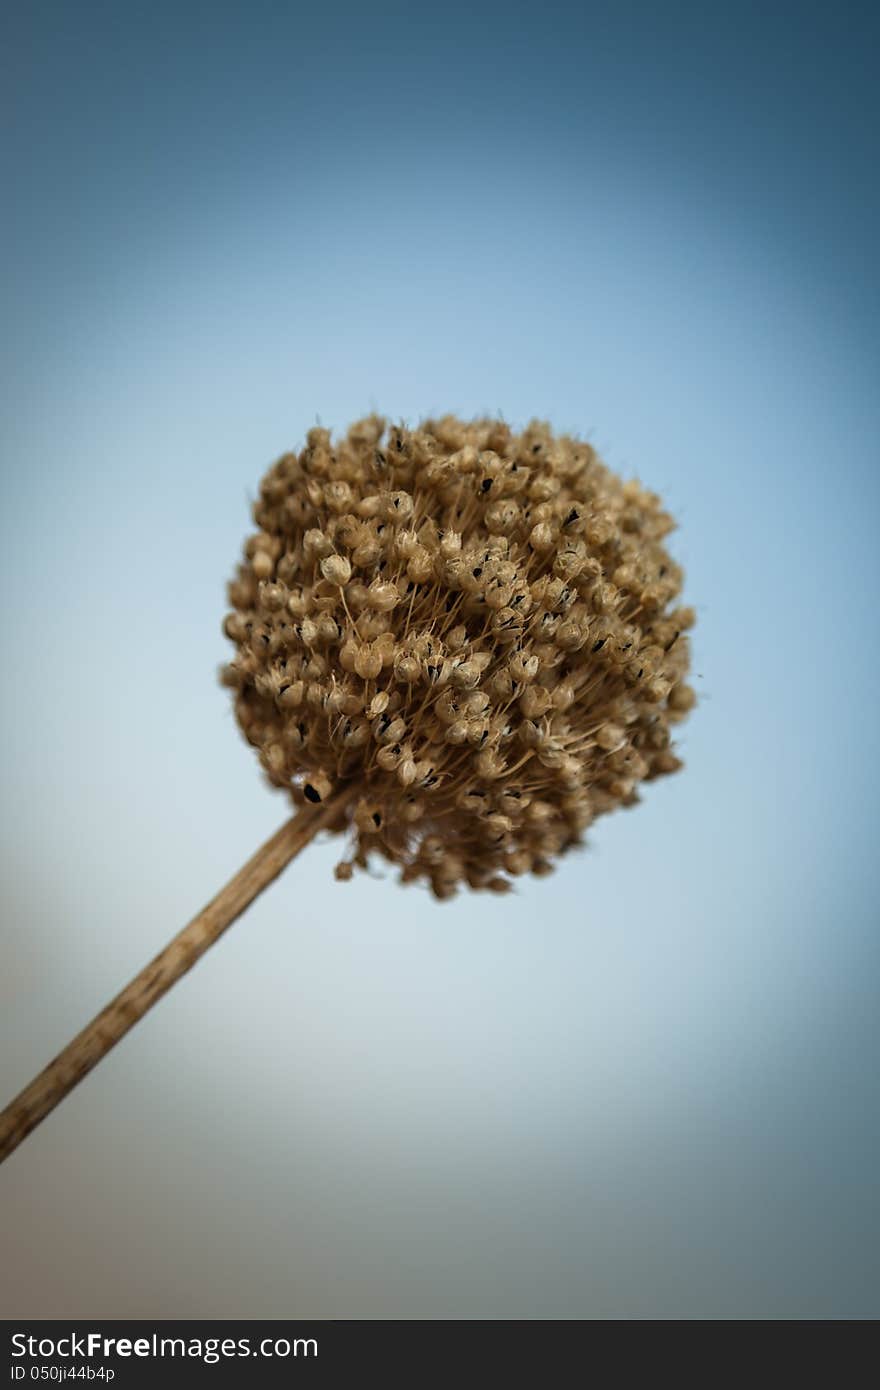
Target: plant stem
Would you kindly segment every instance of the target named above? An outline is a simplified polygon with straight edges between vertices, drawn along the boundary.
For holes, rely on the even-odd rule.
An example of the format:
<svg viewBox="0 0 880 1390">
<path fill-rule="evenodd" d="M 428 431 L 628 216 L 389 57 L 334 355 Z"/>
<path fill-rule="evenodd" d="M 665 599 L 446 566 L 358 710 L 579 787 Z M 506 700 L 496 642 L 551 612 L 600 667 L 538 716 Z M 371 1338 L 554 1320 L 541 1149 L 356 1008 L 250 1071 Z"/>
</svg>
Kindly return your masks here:
<svg viewBox="0 0 880 1390">
<path fill-rule="evenodd" d="M 176 982 L 182 977 L 250 904 L 282 871 L 287 865 L 340 811 L 338 798 L 320 807 L 303 809 L 275 833 L 186 927 L 94 1018 L 0 1114 L 0 1163 L 8 1156 Z"/>
</svg>

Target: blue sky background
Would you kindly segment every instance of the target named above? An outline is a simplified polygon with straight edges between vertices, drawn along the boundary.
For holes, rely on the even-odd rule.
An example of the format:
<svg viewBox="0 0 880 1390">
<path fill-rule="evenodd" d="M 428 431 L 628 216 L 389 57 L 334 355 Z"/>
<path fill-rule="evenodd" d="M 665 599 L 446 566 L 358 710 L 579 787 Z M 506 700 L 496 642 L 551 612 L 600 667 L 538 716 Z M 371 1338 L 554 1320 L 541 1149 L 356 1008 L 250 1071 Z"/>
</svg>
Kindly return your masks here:
<svg viewBox="0 0 880 1390">
<path fill-rule="evenodd" d="M 682 525 L 673 542 L 700 617 L 693 644 L 701 704 L 681 735 L 687 772 L 651 787 L 641 808 L 598 824 L 588 851 L 504 901 L 472 897 L 441 906 L 392 882 L 333 883 L 334 846 L 315 846 L 2 1169 L 0 1203 L 12 1254 L 0 1276 L 6 1317 L 836 1317 L 880 1314 L 877 933 L 878 272 L 876 22 L 862 5 L 280 5 L 32 5 L 6 9 L 2 50 L 2 586 L 5 620 L 1 1081 L 9 1097 L 168 939 L 286 814 L 262 782 L 217 683 L 225 589 L 263 469 L 317 420 L 337 428 L 373 408 L 412 421 L 437 410 L 542 418 L 591 438 L 611 465 L 662 492 Z"/>
</svg>

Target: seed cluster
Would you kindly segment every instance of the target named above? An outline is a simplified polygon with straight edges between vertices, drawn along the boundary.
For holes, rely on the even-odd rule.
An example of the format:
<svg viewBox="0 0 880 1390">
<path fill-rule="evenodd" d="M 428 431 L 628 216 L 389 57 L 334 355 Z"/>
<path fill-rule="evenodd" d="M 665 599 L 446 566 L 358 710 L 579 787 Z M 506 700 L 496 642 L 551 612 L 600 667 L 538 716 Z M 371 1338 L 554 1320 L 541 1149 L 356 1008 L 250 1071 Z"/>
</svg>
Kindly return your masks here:
<svg viewBox="0 0 880 1390">
<path fill-rule="evenodd" d="M 637 785 L 681 766 L 670 745 L 670 727 L 692 707 L 695 694 L 685 682 L 692 609 L 673 606 L 683 578 L 661 543 L 674 524 L 655 495 L 607 470 L 589 445 L 533 421 L 520 435 L 497 421 L 428 420 L 414 431 L 373 416 L 354 424 L 341 442 L 315 427 L 301 452 L 282 455 L 263 479 L 253 516 L 257 525 L 232 584 L 225 632 L 238 649 L 223 678 L 234 689 L 237 720 L 273 784 L 291 791 L 296 801 L 321 802 L 339 795 L 338 829 L 352 834 L 352 855 L 336 867 L 343 880 L 374 851 L 401 867 L 403 881 L 426 879 L 441 900 L 461 886 L 505 892 L 513 875 L 546 873 L 598 815 L 638 801 Z"/>
</svg>

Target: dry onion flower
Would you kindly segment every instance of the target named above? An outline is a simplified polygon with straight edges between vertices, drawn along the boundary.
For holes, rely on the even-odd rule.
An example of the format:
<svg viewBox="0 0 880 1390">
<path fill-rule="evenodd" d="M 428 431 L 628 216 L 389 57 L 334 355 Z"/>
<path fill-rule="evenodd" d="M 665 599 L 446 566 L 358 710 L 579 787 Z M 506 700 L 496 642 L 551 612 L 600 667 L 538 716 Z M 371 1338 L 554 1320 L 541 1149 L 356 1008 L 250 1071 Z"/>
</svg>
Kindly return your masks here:
<svg viewBox="0 0 880 1390">
<path fill-rule="evenodd" d="M 589 445 L 534 422 L 519 435 L 497 421 L 429 420 L 413 431 L 371 415 L 335 443 L 327 429 L 312 429 L 301 452 L 282 455 L 262 480 L 252 536 L 229 592 L 232 609 L 224 626 L 237 651 L 224 673 L 243 735 L 256 749 L 269 782 L 314 805 L 337 793 L 342 799 L 333 827 L 350 834 L 353 848 L 336 873 L 345 879 L 374 852 L 400 867 L 404 881 L 427 880 L 437 898 L 448 898 L 461 885 L 504 892 L 518 873 L 547 871 L 599 815 L 637 803 L 640 784 L 681 766 L 671 747 L 671 728 L 693 704 L 687 636 L 693 611 L 676 603 L 683 576 L 662 543 L 674 524 L 654 493 L 609 471 Z"/>
<path fill-rule="evenodd" d="M 207 949 L 322 828 L 351 837 L 351 853 L 337 865 L 336 878 L 347 881 L 375 852 L 400 868 L 402 881 L 426 880 L 437 898 L 450 898 L 460 885 L 504 893 L 520 873 L 546 874 L 599 815 L 637 803 L 641 783 L 677 770 L 671 730 L 693 705 L 687 636 L 694 612 L 676 603 L 683 575 L 662 544 L 674 524 L 655 495 L 607 470 L 589 445 L 534 422 L 518 435 L 499 421 L 428 420 L 414 431 L 371 415 L 334 444 L 328 430 L 313 428 L 301 453 L 283 454 L 263 479 L 254 512 L 256 525 L 230 589 L 225 631 L 236 650 L 222 677 L 233 690 L 238 723 L 273 785 L 286 790 L 300 809 L 136 978 L 0 1114 L 1 1162 Z"/>
</svg>

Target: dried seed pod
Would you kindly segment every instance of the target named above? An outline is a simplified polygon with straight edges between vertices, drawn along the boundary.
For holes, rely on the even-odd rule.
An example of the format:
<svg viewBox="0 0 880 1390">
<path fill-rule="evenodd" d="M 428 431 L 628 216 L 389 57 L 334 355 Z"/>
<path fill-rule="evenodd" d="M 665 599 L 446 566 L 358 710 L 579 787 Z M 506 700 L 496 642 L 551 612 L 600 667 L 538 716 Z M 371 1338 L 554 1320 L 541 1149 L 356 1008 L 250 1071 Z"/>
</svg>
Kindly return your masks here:
<svg viewBox="0 0 880 1390">
<path fill-rule="evenodd" d="M 320 566 L 321 573 L 328 582 L 338 586 L 344 586 L 351 579 L 351 564 L 344 556 L 334 554 L 322 559 Z"/>
<path fill-rule="evenodd" d="M 333 783 L 323 770 L 308 774 L 302 785 L 302 793 L 305 800 L 310 803 L 317 804 L 327 800 L 333 789 Z"/>
<path fill-rule="evenodd" d="M 364 680 L 368 680 L 379 675 L 382 668 L 382 658 L 381 653 L 376 644 L 367 642 L 360 646 L 354 659 L 354 669 L 357 675 Z"/>
</svg>

